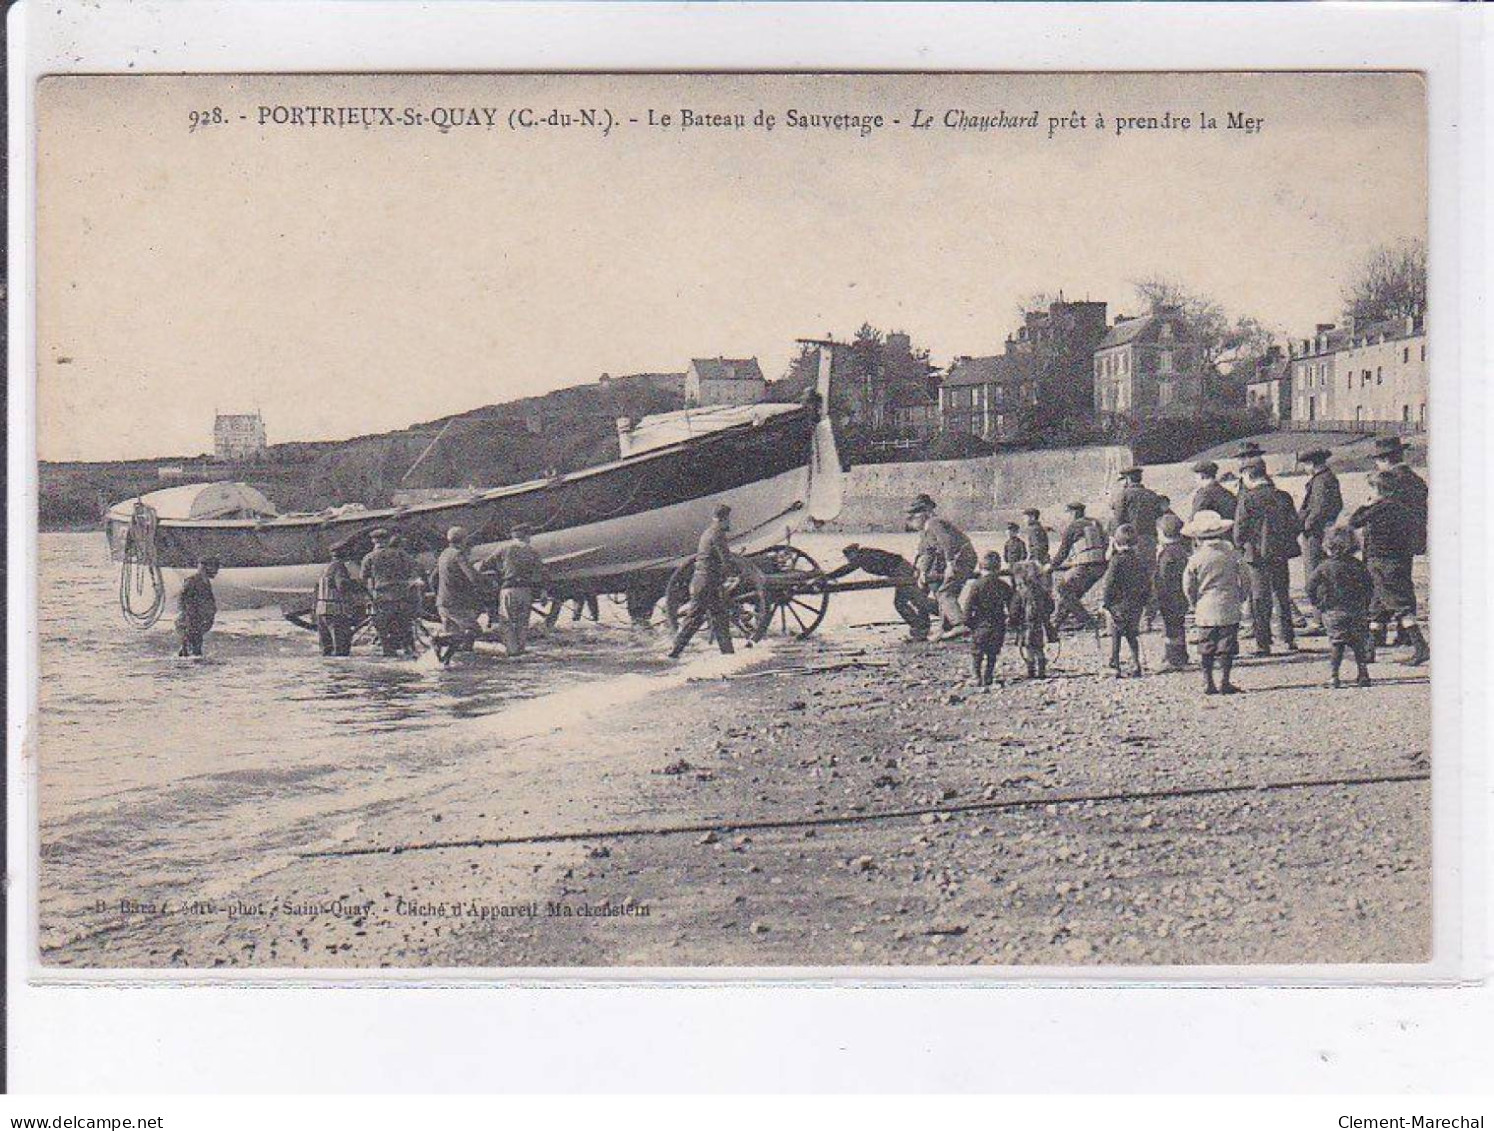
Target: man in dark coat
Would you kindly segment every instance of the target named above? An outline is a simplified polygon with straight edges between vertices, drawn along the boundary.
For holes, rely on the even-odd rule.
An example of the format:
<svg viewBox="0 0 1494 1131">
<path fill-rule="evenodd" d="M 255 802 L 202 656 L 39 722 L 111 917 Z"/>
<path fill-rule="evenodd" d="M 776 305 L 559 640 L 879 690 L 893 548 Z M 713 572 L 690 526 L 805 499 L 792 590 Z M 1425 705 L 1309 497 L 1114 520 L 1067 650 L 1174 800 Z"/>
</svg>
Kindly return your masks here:
<svg viewBox="0 0 1494 1131">
<path fill-rule="evenodd" d="M 1354 512 L 1349 521 L 1350 528 L 1362 530 L 1365 560 L 1374 589 L 1370 612 L 1370 630 L 1377 646 L 1385 643 L 1389 624 L 1397 624 L 1400 640 L 1413 646 L 1413 654 L 1404 662 L 1409 665 L 1425 664 L 1430 657 L 1429 648 L 1417 620 L 1417 601 L 1412 576 L 1414 549 L 1424 527 L 1419 515 L 1398 495 L 1401 485 L 1391 473 L 1379 472 L 1369 478 L 1375 500 Z"/>
<path fill-rule="evenodd" d="M 1299 542 L 1300 524 L 1296 506 L 1288 494 L 1276 486 L 1267 473 L 1263 460 L 1250 460 L 1242 466 L 1243 489 L 1238 501 L 1234 530 L 1234 540 L 1245 561 L 1250 582 L 1252 619 L 1257 656 L 1270 655 L 1272 644 L 1271 619 L 1273 603 L 1279 612 L 1282 640 L 1288 652 L 1297 651 L 1289 587 L 1289 561 L 1302 554 Z"/>
<path fill-rule="evenodd" d="M 1429 492 L 1427 482 L 1407 464 L 1404 457 L 1408 447 L 1399 437 L 1382 437 L 1375 441 L 1374 459 L 1379 473 L 1390 476 L 1385 482 L 1388 493 L 1408 506 L 1417 520 L 1418 528 L 1412 543 L 1412 555 L 1425 553 L 1427 545 L 1428 503 Z"/>
<path fill-rule="evenodd" d="M 370 534 L 375 548 L 362 561 L 360 570 L 362 582 L 370 594 L 372 619 L 384 656 L 394 656 L 405 650 L 413 651 L 412 625 L 408 614 L 411 584 L 420 580 L 419 568 L 413 559 L 401 549 L 391 545 L 392 535 L 389 530 L 379 529 Z"/>
<path fill-rule="evenodd" d="M 178 655 L 182 657 L 202 657 L 205 637 L 215 621 L 217 608 L 211 581 L 219 571 L 220 563 L 216 557 L 208 556 L 201 560 L 198 570 L 184 579 L 178 599 L 178 614 L 175 624 L 181 643 Z"/>
<path fill-rule="evenodd" d="M 1205 460 L 1195 464 L 1193 468 L 1198 484 L 1192 499 L 1190 517 L 1202 511 L 1210 511 L 1224 518 L 1233 520 L 1236 508 L 1236 496 L 1218 481 L 1219 468 L 1217 462 Z"/>
<path fill-rule="evenodd" d="M 1027 559 L 1029 555 L 1028 547 L 1020 535 L 1020 525 L 1015 522 L 1006 523 L 1007 539 L 1002 548 L 1002 556 L 1009 567 Z"/>
<path fill-rule="evenodd" d="M 1022 529 L 1022 534 L 1027 546 L 1030 559 L 1046 566 L 1051 559 L 1048 529 L 1041 523 L 1041 514 L 1039 508 L 1028 508 L 1024 510 L 1024 523 Z"/>
<path fill-rule="evenodd" d="M 727 537 L 730 530 L 730 506 L 721 503 L 715 510 L 713 520 L 703 532 L 699 540 L 690 582 L 690 598 L 669 655 L 677 659 L 698 629 L 709 619 L 720 651 L 724 654 L 734 653 L 725 585 L 731 570 L 731 557 Z"/>
<path fill-rule="evenodd" d="M 1102 602 L 1110 621 L 1111 650 L 1110 665 L 1118 679 L 1122 677 L 1120 658 L 1122 640 L 1128 644 L 1132 656 L 1135 676 L 1140 677 L 1143 673 L 1140 655 L 1139 634 L 1142 614 L 1152 594 L 1152 578 L 1155 568 L 1147 565 L 1136 552 L 1136 537 L 1130 524 L 1122 524 L 1114 533 L 1112 554 L 1103 579 Z"/>
<path fill-rule="evenodd" d="M 1299 462 L 1312 468 L 1299 511 L 1305 575 L 1309 577 L 1324 560 L 1323 541 L 1327 531 L 1333 526 L 1343 509 L 1343 501 L 1338 478 L 1328 466 L 1330 454 L 1326 449 L 1315 449 L 1299 454 Z"/>
<path fill-rule="evenodd" d="M 837 580 L 859 570 L 876 577 L 897 581 L 893 599 L 894 608 L 910 629 L 910 639 L 927 640 L 931 623 L 929 603 L 918 583 L 915 566 L 902 556 L 888 551 L 851 543 L 843 548 L 845 564 L 824 576 L 826 582 Z"/>
</svg>

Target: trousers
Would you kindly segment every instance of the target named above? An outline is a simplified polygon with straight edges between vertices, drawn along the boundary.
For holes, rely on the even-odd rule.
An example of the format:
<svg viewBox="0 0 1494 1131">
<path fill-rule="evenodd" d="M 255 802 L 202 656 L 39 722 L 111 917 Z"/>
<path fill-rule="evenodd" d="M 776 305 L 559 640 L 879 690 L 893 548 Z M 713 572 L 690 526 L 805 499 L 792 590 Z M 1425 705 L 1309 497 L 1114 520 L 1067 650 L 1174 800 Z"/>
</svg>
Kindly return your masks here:
<svg viewBox="0 0 1494 1131">
<path fill-rule="evenodd" d="M 1271 619 L 1274 606 L 1280 617 L 1282 639 L 1289 646 L 1295 642 L 1292 607 L 1289 586 L 1289 560 L 1285 558 L 1270 558 L 1246 562 L 1250 586 L 1253 635 L 1258 648 L 1269 649 L 1272 643 Z"/>
</svg>

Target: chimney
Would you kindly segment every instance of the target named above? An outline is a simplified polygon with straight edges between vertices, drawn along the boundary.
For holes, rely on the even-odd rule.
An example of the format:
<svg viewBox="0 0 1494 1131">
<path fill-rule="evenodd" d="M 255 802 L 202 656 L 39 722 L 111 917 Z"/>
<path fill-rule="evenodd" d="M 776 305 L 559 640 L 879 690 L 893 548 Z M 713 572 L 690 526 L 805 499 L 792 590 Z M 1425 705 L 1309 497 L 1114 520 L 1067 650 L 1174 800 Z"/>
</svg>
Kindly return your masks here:
<svg viewBox="0 0 1494 1131">
<path fill-rule="evenodd" d="M 1335 324 L 1329 323 L 1317 323 L 1314 331 L 1318 334 L 1324 334 L 1331 331 L 1335 328 Z"/>
</svg>

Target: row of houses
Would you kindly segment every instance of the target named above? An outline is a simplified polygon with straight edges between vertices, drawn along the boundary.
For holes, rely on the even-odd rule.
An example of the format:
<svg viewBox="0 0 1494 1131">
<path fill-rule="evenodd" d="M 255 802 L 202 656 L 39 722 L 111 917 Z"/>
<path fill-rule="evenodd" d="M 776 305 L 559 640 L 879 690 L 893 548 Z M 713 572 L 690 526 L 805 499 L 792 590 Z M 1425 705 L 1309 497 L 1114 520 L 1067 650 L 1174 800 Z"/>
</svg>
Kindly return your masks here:
<svg viewBox="0 0 1494 1131">
<path fill-rule="evenodd" d="M 1333 426 L 1394 425 L 1404 430 L 1420 430 L 1426 427 L 1428 378 L 1424 319 L 1417 314 L 1360 325 L 1348 318 L 1342 326 L 1318 323 L 1311 337 L 1291 341 L 1286 352 L 1274 347 L 1260 363 L 1247 386 L 1248 403 L 1269 413 L 1277 423 L 1298 426 Z"/>
</svg>

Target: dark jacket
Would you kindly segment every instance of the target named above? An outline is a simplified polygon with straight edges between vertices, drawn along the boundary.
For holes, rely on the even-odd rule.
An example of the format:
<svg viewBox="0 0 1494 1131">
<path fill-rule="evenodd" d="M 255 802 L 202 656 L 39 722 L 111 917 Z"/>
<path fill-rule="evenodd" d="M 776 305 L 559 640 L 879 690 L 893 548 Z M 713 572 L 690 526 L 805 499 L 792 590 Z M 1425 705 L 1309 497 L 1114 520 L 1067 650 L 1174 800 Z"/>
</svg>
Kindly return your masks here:
<svg viewBox="0 0 1494 1131">
<path fill-rule="evenodd" d="M 408 555 L 396 548 L 386 546 L 377 548 L 364 557 L 361 566 L 362 582 L 376 601 L 403 600 L 407 597 L 411 581 L 420 577 L 419 565 Z"/>
<path fill-rule="evenodd" d="M 1321 537 L 1324 532 L 1333 525 L 1343 510 L 1343 500 L 1337 476 L 1329 469 L 1325 467 L 1313 474 L 1308 481 L 1305 494 L 1299 512 L 1299 517 L 1304 533 Z"/>
<path fill-rule="evenodd" d="M 846 564 L 825 575 L 826 580 L 834 580 L 858 570 L 877 577 L 911 581 L 915 572 L 912 563 L 902 556 L 892 552 L 870 547 L 860 547 L 846 555 Z"/>
<path fill-rule="evenodd" d="M 1195 491 L 1192 501 L 1192 514 L 1196 515 L 1200 510 L 1211 510 L 1225 518 L 1233 519 L 1236 513 L 1237 501 L 1235 495 L 1215 480 L 1201 486 Z"/>
<path fill-rule="evenodd" d="M 1163 544 L 1159 551 L 1153 582 L 1153 591 L 1160 607 L 1170 611 L 1185 612 L 1188 605 L 1182 578 L 1192 551 L 1188 542 L 1180 540 Z"/>
<path fill-rule="evenodd" d="M 1306 593 L 1315 608 L 1321 613 L 1336 612 L 1367 615 L 1371 604 L 1373 588 L 1369 572 L 1363 563 L 1353 556 L 1328 558 L 1317 567 L 1307 582 Z"/>
<path fill-rule="evenodd" d="M 986 573 L 977 578 L 971 585 L 968 591 L 966 616 L 968 625 L 973 632 L 999 627 L 1004 630 L 1013 593 L 1011 586 L 996 573 Z"/>
<path fill-rule="evenodd" d="M 1257 486 L 1245 489 L 1239 497 L 1233 533 L 1235 545 L 1239 547 L 1246 562 L 1292 559 L 1301 555 L 1299 539 L 1301 528 L 1296 506 L 1288 494 L 1268 479 Z"/>
<path fill-rule="evenodd" d="M 1159 495 L 1138 482 L 1126 485 L 1113 505 L 1114 522 L 1111 528 L 1112 532 L 1121 524 L 1130 524 L 1135 531 L 1138 539 L 1155 542 L 1157 521 L 1165 511 Z"/>
<path fill-rule="evenodd" d="M 1009 627 L 1019 633 L 1021 639 L 1027 642 L 1040 645 L 1047 640 L 1048 627 L 1055 610 L 1053 598 L 1043 585 L 1020 585 L 1015 588 L 1009 615 Z"/>
<path fill-rule="evenodd" d="M 1022 535 L 1026 542 L 1031 558 L 1046 565 L 1050 559 L 1050 546 L 1048 530 L 1040 523 L 1029 520 L 1022 526 Z"/>
<path fill-rule="evenodd" d="M 1391 494 L 1409 508 L 1416 521 L 1417 529 L 1411 553 L 1416 554 L 1425 553 L 1427 546 L 1428 500 L 1428 487 L 1425 481 L 1405 463 L 1394 465 L 1381 474 L 1391 476 Z"/>
<path fill-rule="evenodd" d="M 505 588 L 533 588 L 542 587 L 547 579 L 547 570 L 543 559 L 530 545 L 516 542 L 502 550 L 501 561 L 501 585 Z"/>
<path fill-rule="evenodd" d="M 1003 558 L 1008 565 L 1014 564 L 1027 559 L 1028 555 L 1027 545 L 1020 536 L 1013 535 L 1007 539 L 1002 549 Z"/>
<path fill-rule="evenodd" d="M 698 542 L 692 584 L 704 584 L 708 582 L 718 582 L 725 578 L 730 569 L 730 551 L 725 532 L 719 520 L 713 520 L 702 533 Z"/>
<path fill-rule="evenodd" d="M 1357 509 L 1349 520 L 1349 526 L 1363 531 L 1364 555 L 1366 559 L 1391 559 L 1413 556 L 1419 535 L 1417 518 L 1413 510 L 1397 498 L 1386 497 Z"/>
<path fill-rule="evenodd" d="M 488 604 L 488 584 L 483 580 L 462 549 L 454 545 L 450 545 L 441 552 L 437 562 L 437 607 L 459 610 L 480 610 Z"/>
<path fill-rule="evenodd" d="M 184 579 L 178 600 L 178 610 L 177 627 L 205 634 L 213 625 L 216 615 L 216 600 L 210 580 L 202 574 L 193 572 Z"/>
<path fill-rule="evenodd" d="M 1122 609 L 1133 610 L 1141 609 L 1146 605 L 1151 589 L 1151 578 L 1145 562 L 1132 549 L 1118 552 L 1109 560 L 1102 584 L 1102 606 L 1108 610 Z"/>
<path fill-rule="evenodd" d="M 1099 563 L 1105 560 L 1107 541 L 1102 525 L 1095 519 L 1085 516 L 1072 521 L 1065 530 L 1053 560 L 1054 567 L 1062 567 L 1072 554 L 1074 563 Z"/>
</svg>

